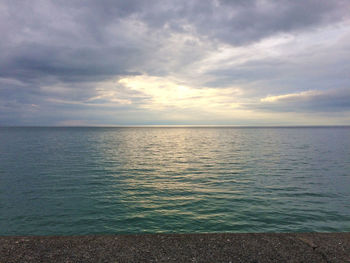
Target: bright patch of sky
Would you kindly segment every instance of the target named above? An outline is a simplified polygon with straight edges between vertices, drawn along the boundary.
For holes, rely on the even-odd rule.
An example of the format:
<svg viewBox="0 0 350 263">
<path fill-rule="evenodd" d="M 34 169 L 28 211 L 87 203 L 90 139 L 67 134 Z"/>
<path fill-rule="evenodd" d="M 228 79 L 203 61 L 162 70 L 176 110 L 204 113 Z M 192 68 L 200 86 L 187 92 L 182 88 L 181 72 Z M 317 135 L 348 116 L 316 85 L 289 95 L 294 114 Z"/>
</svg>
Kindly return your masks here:
<svg viewBox="0 0 350 263">
<path fill-rule="evenodd" d="M 0 125 L 192 125 L 350 125 L 350 2 L 344 0 L 270 1 L 266 0 L 230 1 L 143 1 L 139 0 L 125 1 L 25 1 L 5 0 L 0 3 L 0 30 L 2 37 L 0 45 Z"/>
</svg>

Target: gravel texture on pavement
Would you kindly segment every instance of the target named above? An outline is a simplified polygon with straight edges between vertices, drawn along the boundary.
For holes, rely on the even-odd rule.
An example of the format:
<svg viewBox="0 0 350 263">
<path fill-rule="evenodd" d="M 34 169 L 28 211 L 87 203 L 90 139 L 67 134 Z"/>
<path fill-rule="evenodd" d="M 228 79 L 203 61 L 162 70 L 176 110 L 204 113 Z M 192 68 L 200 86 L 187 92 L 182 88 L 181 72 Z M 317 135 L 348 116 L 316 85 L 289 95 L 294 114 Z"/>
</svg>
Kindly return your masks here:
<svg viewBox="0 0 350 263">
<path fill-rule="evenodd" d="M 319 263 L 326 262 L 350 262 L 350 233 L 249 233 L 245 234 L 235 233 L 219 233 L 217 234 L 151 234 L 129 235 L 102 235 L 80 236 L 0 236 L 0 263 L 21 262 L 134 262 L 315 262 Z"/>
</svg>

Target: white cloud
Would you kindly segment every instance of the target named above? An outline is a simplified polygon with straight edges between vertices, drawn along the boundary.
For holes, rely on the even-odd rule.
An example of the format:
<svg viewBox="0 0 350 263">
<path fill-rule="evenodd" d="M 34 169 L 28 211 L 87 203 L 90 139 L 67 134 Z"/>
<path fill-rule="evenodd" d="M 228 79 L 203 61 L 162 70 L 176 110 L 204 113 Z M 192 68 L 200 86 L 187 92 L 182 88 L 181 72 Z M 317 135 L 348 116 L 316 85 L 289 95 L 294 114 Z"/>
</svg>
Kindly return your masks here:
<svg viewBox="0 0 350 263">
<path fill-rule="evenodd" d="M 303 91 L 305 92 L 287 94 L 274 96 L 268 96 L 259 100 L 262 102 L 267 102 L 271 103 L 276 102 L 291 101 L 295 101 L 308 99 L 318 95 L 324 94 L 322 92 L 318 91 Z"/>
</svg>

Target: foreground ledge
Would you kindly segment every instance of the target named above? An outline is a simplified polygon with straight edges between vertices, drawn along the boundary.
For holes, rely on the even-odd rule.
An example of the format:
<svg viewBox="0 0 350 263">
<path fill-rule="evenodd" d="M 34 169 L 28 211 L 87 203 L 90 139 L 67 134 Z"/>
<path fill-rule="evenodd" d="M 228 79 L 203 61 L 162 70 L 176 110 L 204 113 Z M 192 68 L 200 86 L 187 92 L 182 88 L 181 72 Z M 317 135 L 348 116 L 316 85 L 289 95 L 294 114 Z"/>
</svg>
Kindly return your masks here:
<svg viewBox="0 0 350 263">
<path fill-rule="evenodd" d="M 6 236 L 0 237 L 0 262 L 136 262 L 318 262 L 350 262 L 350 233 L 284 233 L 276 234 L 268 233 L 228 234 L 153 234 L 131 235 L 53 236 L 14 237 Z"/>
</svg>

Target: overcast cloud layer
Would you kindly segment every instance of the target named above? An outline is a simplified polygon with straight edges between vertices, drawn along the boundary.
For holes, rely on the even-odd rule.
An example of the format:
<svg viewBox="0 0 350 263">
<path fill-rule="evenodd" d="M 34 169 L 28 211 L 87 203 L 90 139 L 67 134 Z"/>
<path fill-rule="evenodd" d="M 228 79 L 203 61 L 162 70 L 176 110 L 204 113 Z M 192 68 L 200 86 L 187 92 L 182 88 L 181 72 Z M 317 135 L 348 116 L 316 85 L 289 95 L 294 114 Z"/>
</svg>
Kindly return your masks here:
<svg viewBox="0 0 350 263">
<path fill-rule="evenodd" d="M 59 0 L 55 1 L 23 0 L 0 0 L 0 125 L 141 125 L 145 124 L 262 125 L 350 125 L 350 0 L 310 0 L 302 1 L 234 0 L 230 1 L 182 0 L 173 1 L 155 0 L 99 0 Z"/>
</svg>

